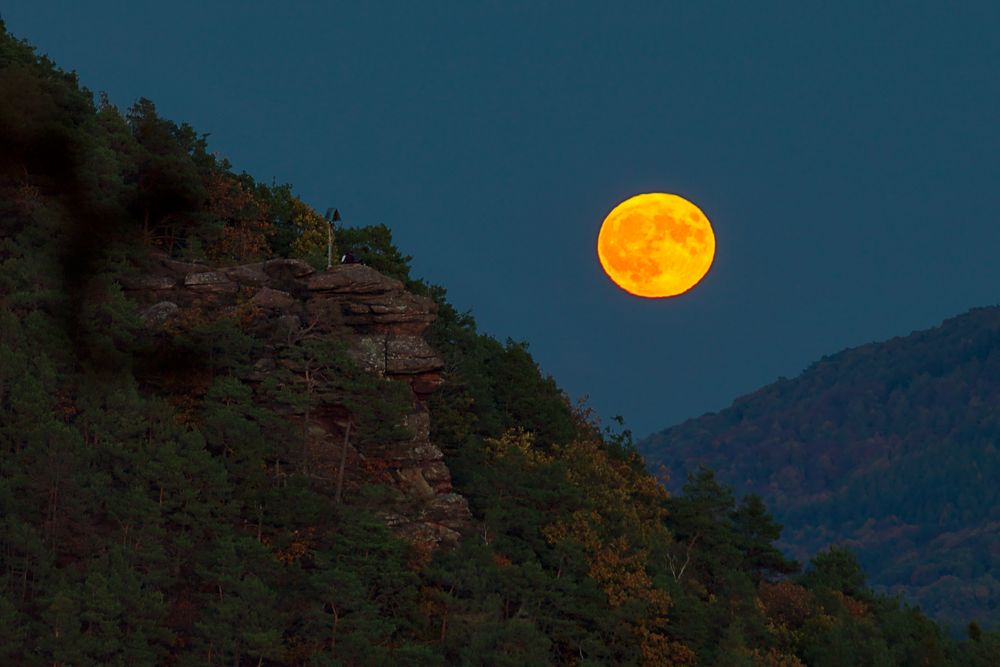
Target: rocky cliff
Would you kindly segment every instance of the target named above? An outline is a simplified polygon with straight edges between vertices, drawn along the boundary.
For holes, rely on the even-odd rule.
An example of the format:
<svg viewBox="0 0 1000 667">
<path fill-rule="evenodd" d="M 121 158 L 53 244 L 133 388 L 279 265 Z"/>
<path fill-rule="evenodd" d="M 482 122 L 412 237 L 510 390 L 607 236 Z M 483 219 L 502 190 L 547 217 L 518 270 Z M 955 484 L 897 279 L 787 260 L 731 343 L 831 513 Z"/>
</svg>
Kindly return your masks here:
<svg viewBox="0 0 1000 667">
<path fill-rule="evenodd" d="M 333 481 L 337 465 L 347 446 L 345 492 L 349 494 L 365 483 L 389 485 L 396 500 L 382 514 L 390 528 L 401 538 L 430 549 L 454 544 L 471 519 L 466 499 L 452 491 L 451 478 L 440 448 L 431 442 L 427 398 L 441 384 L 443 361 L 420 335 L 435 319 L 436 305 L 432 300 L 407 292 L 401 283 L 361 264 L 341 265 L 319 273 L 300 260 L 278 259 L 260 263 L 221 268 L 153 256 L 152 266 L 124 282 L 125 294 L 139 304 L 144 326 L 153 333 L 174 329 L 194 320 L 238 318 L 249 332 L 262 341 L 263 353 L 243 380 L 258 384 L 279 365 L 274 350 L 292 339 L 327 337 L 347 344 L 350 355 L 369 373 L 407 384 L 412 406 L 405 423 L 412 439 L 357 447 L 345 433 L 350 415 L 344 407 L 331 402 L 314 409 L 285 415 L 304 427 L 315 479 L 320 483 Z"/>
</svg>

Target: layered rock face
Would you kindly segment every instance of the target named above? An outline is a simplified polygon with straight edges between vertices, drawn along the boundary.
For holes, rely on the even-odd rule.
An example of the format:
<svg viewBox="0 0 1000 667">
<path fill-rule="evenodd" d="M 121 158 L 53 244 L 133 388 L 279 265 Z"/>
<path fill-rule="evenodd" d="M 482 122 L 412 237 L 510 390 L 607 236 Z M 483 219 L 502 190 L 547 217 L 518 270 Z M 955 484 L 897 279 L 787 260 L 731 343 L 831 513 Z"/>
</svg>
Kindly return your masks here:
<svg viewBox="0 0 1000 667">
<path fill-rule="evenodd" d="M 434 301 L 409 293 L 401 283 L 361 264 L 341 265 L 319 273 L 302 261 L 281 259 L 220 269 L 156 256 L 151 270 L 123 284 L 127 295 L 139 303 L 144 324 L 153 331 L 174 327 L 189 318 L 239 317 L 257 337 L 265 340 L 264 351 L 246 382 L 259 382 L 276 367 L 273 351 L 283 343 L 308 337 L 330 337 L 347 343 L 350 354 L 367 372 L 408 384 L 413 406 L 405 421 L 413 437 L 409 441 L 380 443 L 357 448 L 348 442 L 346 488 L 348 492 L 366 482 L 386 483 L 398 492 L 399 501 L 382 514 L 395 534 L 428 548 L 454 544 L 471 519 L 466 499 L 452 491 L 450 474 L 440 449 L 430 441 L 427 399 L 442 380 L 443 361 L 420 335 L 437 316 Z M 332 479 L 329 474 L 343 453 L 348 414 L 341 405 L 321 405 L 308 413 L 287 415 L 290 419 L 306 423 L 307 445 L 319 480 Z"/>
</svg>

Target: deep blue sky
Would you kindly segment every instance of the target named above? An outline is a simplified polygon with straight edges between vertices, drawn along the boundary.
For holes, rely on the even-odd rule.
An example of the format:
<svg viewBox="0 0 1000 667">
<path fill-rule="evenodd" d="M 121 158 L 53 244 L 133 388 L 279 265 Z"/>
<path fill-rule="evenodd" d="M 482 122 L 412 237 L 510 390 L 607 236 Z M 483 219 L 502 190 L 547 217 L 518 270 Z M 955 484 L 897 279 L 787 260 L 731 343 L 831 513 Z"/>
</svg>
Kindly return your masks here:
<svg viewBox="0 0 1000 667">
<path fill-rule="evenodd" d="M 9 28 L 124 108 L 141 95 L 153 99 L 163 115 L 209 133 L 212 149 L 260 179 L 288 182 L 315 208 L 339 207 L 347 224 L 386 223 L 403 251 L 413 255 L 415 275 L 445 286 L 457 307 L 471 310 L 486 333 L 528 341 L 537 360 L 574 398 L 586 394 L 604 416 L 622 414 L 639 435 L 729 404 L 734 397 L 783 376 L 794 376 L 825 353 L 927 327 L 973 306 L 996 304 L 1000 289 L 1000 3 L 639 2 L 188 2 L 7 0 L 0 11 Z M 716 263 L 702 284 L 679 298 L 649 301 L 627 295 L 607 281 L 593 252 L 599 225 L 610 208 L 633 193 L 677 192 L 699 204 L 716 228 Z"/>
</svg>

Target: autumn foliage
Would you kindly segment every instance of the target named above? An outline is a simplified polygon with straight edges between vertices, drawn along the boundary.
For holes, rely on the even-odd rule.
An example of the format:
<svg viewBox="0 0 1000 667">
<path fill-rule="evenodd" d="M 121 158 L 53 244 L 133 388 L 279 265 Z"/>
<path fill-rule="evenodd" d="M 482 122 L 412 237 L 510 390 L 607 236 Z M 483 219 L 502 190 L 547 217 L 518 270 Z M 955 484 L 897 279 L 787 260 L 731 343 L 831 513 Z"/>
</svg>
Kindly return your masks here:
<svg viewBox="0 0 1000 667">
<path fill-rule="evenodd" d="M 351 446 L 358 452 L 411 437 L 402 424 L 413 405 L 409 387 L 359 368 L 341 341 L 297 336 L 267 337 L 251 325 L 263 316 L 248 305 L 226 315 L 195 307 L 153 334 L 122 285 L 141 275 L 153 249 L 171 259 L 235 263 L 292 255 L 323 265 L 330 230 L 325 220 L 283 185 L 263 185 L 208 152 L 206 136 L 159 116 L 152 102 L 141 99 L 123 115 L 0 26 L 0 386 L 0 665 L 464 665 L 667 666 L 692 665 L 994 665 L 1000 652 L 997 632 L 975 625 L 967 642 L 954 641 L 918 611 L 869 589 L 854 554 L 838 547 L 816 555 L 804 571 L 773 545 L 782 531 L 759 497 L 739 496 L 708 469 L 695 470 L 672 496 L 648 472 L 621 420 L 609 428 L 572 403 L 519 341 L 497 341 L 447 302 L 444 289 L 413 279 L 386 226 L 339 231 L 338 241 L 363 250 L 371 265 L 438 303 L 438 316 L 426 337 L 445 361 L 445 380 L 428 401 L 432 441 L 443 450 L 455 491 L 468 499 L 473 521 L 455 548 L 436 550 L 392 536 L 387 508 L 404 501 L 385 480 L 396 473 L 390 462 L 353 454 L 343 459 L 357 472 L 349 493 L 329 479 L 330 452 L 310 443 L 307 418 L 324 400 L 352 417 Z M 273 362 L 265 378 L 258 370 L 260 360 Z"/>
</svg>

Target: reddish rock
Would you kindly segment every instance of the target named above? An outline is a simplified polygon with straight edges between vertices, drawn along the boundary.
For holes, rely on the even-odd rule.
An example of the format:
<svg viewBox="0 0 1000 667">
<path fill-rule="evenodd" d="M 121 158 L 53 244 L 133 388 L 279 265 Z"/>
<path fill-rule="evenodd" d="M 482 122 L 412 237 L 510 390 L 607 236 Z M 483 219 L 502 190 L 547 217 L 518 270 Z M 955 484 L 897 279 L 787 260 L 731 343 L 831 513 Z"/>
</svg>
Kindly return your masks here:
<svg viewBox="0 0 1000 667">
<path fill-rule="evenodd" d="M 251 302 L 258 307 L 275 310 L 285 310 L 291 307 L 295 302 L 291 295 L 286 292 L 267 287 L 263 287 L 252 297 Z"/>
<path fill-rule="evenodd" d="M 423 338 L 415 335 L 406 334 L 389 338 L 386 342 L 386 373 L 392 375 L 413 375 L 441 370 L 444 366 L 444 362 Z"/>
<path fill-rule="evenodd" d="M 186 288 L 213 292 L 236 292 L 238 288 L 237 283 L 233 282 L 224 272 L 218 271 L 208 271 L 210 272 L 191 273 L 184 277 L 184 285 Z"/>
<path fill-rule="evenodd" d="M 265 262 L 261 265 L 263 272 L 272 278 L 278 280 L 292 280 L 304 278 L 316 272 L 309 264 L 301 260 L 295 259 L 274 259 Z"/>
<path fill-rule="evenodd" d="M 354 336 L 354 343 L 349 352 L 356 362 L 369 372 L 381 376 L 385 376 L 386 366 L 386 344 L 387 336 L 383 334 Z"/>
<path fill-rule="evenodd" d="M 172 302 L 164 301 L 155 304 L 143 310 L 140 314 L 140 319 L 145 326 L 152 328 L 156 328 L 160 327 L 166 322 L 176 316 L 179 310 L 179 306 Z"/>
<path fill-rule="evenodd" d="M 440 372 L 428 372 L 408 377 L 410 383 L 411 389 L 420 399 L 425 400 L 442 384 L 443 380 L 442 376 Z"/>
<path fill-rule="evenodd" d="M 229 279 L 240 284 L 251 286 L 264 286 L 273 280 L 263 269 L 264 263 L 257 264 L 245 265 L 233 267 L 226 269 L 225 273 Z"/>
<path fill-rule="evenodd" d="M 425 500 L 431 500 L 437 495 L 435 490 L 424 477 L 424 469 L 421 467 L 411 467 L 396 470 L 396 477 L 400 482 L 399 487 L 410 497 Z"/>
<path fill-rule="evenodd" d="M 165 276 L 160 276 L 140 275 L 142 276 L 124 277 L 121 278 L 122 287 L 127 290 L 164 290 L 171 289 L 176 286 L 176 282 L 173 278 Z"/>
<path fill-rule="evenodd" d="M 404 291 L 402 282 L 384 275 L 372 268 L 362 264 L 344 264 L 311 276 L 308 282 L 308 289 L 314 292 L 338 294 L 366 294 Z"/>
<path fill-rule="evenodd" d="M 422 475 L 424 479 L 429 485 L 433 487 L 436 493 L 450 493 L 452 490 L 450 471 L 443 461 L 433 461 L 422 466 Z"/>
<path fill-rule="evenodd" d="M 423 522 L 440 525 L 455 531 L 460 531 L 468 527 L 467 517 L 471 516 L 467 500 L 462 496 L 456 493 L 436 494 L 423 508 L 419 517 Z"/>
<path fill-rule="evenodd" d="M 451 477 L 440 448 L 430 441 L 430 421 L 425 402 L 442 381 L 443 361 L 420 335 L 436 317 L 437 307 L 433 300 L 406 292 L 401 282 L 363 265 L 342 265 L 325 272 L 315 272 L 305 261 L 281 259 L 215 270 L 199 263 L 180 262 L 161 256 L 154 261 L 155 270 L 128 283 L 129 295 L 144 305 L 143 320 L 152 329 L 192 308 L 196 314 L 213 313 L 222 317 L 242 314 L 248 294 L 250 303 L 267 312 L 260 317 L 254 335 L 264 336 L 266 351 L 302 335 L 330 336 L 347 342 L 351 356 L 368 372 L 406 382 L 412 391 L 413 410 L 405 422 L 412 436 L 409 440 L 348 448 L 349 476 L 345 489 L 348 493 L 366 483 L 392 484 L 401 497 L 397 509 L 384 515 L 387 524 L 398 536 L 428 548 L 455 544 L 472 519 L 465 499 L 452 492 Z M 324 403 L 311 410 L 308 424 L 302 424 L 305 415 L 287 408 L 267 407 L 302 426 L 309 435 L 307 450 L 316 458 L 314 476 L 321 481 L 335 479 L 348 413 L 342 405 Z M 267 351 L 244 379 L 260 383 L 280 365 Z"/>
<path fill-rule="evenodd" d="M 148 259 L 148 274 L 162 276 L 166 275 L 175 278 L 181 278 L 190 273 L 194 273 L 212 271 L 212 267 L 203 262 L 195 260 L 182 260 L 173 258 L 161 252 L 154 252 L 149 254 Z"/>
</svg>

